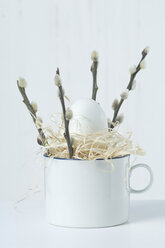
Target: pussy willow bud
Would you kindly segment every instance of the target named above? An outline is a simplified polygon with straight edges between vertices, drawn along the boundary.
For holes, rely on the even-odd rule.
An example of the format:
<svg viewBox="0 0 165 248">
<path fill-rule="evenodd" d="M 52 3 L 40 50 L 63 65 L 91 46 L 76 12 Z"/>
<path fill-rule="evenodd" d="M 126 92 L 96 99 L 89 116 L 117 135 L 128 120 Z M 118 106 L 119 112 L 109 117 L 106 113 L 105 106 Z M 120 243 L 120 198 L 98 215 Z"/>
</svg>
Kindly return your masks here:
<svg viewBox="0 0 165 248">
<path fill-rule="evenodd" d="M 55 76 L 54 82 L 55 80 L 55 85 L 58 87 L 62 86 L 61 85 L 61 79 L 59 75 L 57 73 Z"/>
<path fill-rule="evenodd" d="M 135 73 L 136 71 L 136 66 L 135 65 L 129 69 L 129 71 L 131 75 Z"/>
<path fill-rule="evenodd" d="M 142 54 L 144 57 L 144 55 L 149 53 L 149 46 L 147 46 L 144 50 L 143 48 Z"/>
<path fill-rule="evenodd" d="M 65 116 L 66 118 L 66 120 L 70 120 L 72 118 L 73 114 L 71 109 L 67 108 Z"/>
<path fill-rule="evenodd" d="M 19 87 L 24 88 L 26 88 L 27 84 L 26 80 L 24 78 L 20 77 L 18 81 L 18 83 Z"/>
<path fill-rule="evenodd" d="M 35 113 L 38 111 L 37 103 L 35 102 L 31 102 L 31 105 Z"/>
<path fill-rule="evenodd" d="M 122 95 L 120 95 L 123 100 L 127 99 L 129 94 L 129 90 L 127 89 L 120 94 Z"/>
<path fill-rule="evenodd" d="M 42 124 L 43 122 L 41 117 L 37 117 L 36 120 L 36 126 L 38 129 L 42 127 Z"/>
<path fill-rule="evenodd" d="M 115 111 L 117 108 L 119 103 L 117 99 L 114 99 L 113 103 L 112 104 L 112 109 Z"/>
<path fill-rule="evenodd" d="M 124 117 L 124 116 L 125 115 L 121 114 L 116 118 L 116 122 L 119 122 L 120 125 L 123 121 Z"/>
<path fill-rule="evenodd" d="M 97 51 L 93 51 L 91 57 L 92 61 L 96 62 L 97 60 L 98 62 L 98 55 Z"/>
<path fill-rule="evenodd" d="M 110 118 L 107 118 L 108 128 L 110 128 L 112 123 Z"/>
<path fill-rule="evenodd" d="M 140 68 L 143 69 L 147 68 L 146 67 L 146 63 L 144 59 L 143 59 L 140 64 Z"/>
</svg>

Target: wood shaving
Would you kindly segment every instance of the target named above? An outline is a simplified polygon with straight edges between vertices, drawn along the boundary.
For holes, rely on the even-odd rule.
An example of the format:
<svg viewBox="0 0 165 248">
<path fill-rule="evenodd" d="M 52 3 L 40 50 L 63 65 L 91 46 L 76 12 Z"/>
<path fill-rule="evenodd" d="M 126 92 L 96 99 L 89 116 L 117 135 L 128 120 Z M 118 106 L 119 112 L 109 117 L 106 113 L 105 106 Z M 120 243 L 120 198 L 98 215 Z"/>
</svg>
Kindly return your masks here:
<svg viewBox="0 0 165 248">
<path fill-rule="evenodd" d="M 130 154 L 141 155 L 145 154 L 143 150 L 137 145 L 133 143 L 132 138 L 132 134 L 129 132 L 122 134 L 118 132 L 117 127 L 108 131 L 94 133 L 86 135 L 83 135 L 71 133 L 71 141 L 73 149 L 73 159 L 89 160 L 102 159 L 108 159 L 112 158 L 119 157 Z M 47 126 L 43 129 L 47 134 L 47 140 L 49 145 L 43 147 L 43 152 L 51 157 L 62 158 L 68 158 L 69 160 L 69 155 L 66 141 L 64 137 L 64 128 L 62 124 L 56 133 L 53 131 L 51 126 Z"/>
</svg>

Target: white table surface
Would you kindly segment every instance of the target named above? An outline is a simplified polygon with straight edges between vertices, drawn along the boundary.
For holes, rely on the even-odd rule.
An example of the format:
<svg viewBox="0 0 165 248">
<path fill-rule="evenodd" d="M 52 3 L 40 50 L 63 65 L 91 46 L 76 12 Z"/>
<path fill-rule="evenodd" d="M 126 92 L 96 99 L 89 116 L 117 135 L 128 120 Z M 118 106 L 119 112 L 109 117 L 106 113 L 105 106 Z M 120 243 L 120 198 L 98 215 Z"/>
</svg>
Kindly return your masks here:
<svg viewBox="0 0 165 248">
<path fill-rule="evenodd" d="M 45 217 L 44 202 L 26 200 L 21 203 L 15 209 L 12 203 L 0 202 L 0 247 L 5 248 L 64 248 L 62 247 L 71 248 L 77 247 L 78 248 L 96 248 L 100 247 L 105 248 L 114 248 L 118 247 L 123 248 L 127 247 L 136 248 L 150 247 L 165 248 L 165 201 L 131 201 L 130 218 L 129 223 L 122 225 L 108 228 L 92 229 L 79 229 L 58 227 L 47 224 Z"/>
</svg>

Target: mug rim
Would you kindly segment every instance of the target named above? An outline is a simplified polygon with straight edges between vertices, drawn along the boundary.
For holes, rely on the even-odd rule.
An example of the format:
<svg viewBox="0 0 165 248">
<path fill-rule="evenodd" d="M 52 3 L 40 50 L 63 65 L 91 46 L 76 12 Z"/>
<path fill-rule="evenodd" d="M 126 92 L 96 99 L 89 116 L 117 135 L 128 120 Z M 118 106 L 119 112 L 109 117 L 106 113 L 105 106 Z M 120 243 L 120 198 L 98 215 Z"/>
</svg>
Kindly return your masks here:
<svg viewBox="0 0 165 248">
<path fill-rule="evenodd" d="M 49 158 L 57 160 L 67 160 L 71 161 L 69 160 L 76 161 L 90 161 L 92 160 L 78 159 L 71 159 L 65 158 L 51 157 L 47 156 L 49 155 L 44 154 L 42 155 L 46 158 Z M 114 159 L 112 160 L 119 159 L 127 157 L 130 157 L 130 154 L 128 154 L 118 157 L 116 157 L 108 159 L 109 160 L 111 160 Z M 96 161 L 101 160 L 102 161 L 106 159 L 100 159 L 102 158 L 94 160 L 91 161 Z"/>
</svg>

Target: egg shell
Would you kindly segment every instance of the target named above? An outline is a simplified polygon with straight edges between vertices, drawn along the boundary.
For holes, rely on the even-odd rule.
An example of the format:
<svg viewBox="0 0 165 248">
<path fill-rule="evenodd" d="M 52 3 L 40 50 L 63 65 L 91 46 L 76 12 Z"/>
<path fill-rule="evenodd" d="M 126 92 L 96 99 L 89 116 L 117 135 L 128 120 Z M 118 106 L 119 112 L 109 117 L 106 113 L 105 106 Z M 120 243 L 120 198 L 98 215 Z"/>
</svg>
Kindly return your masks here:
<svg viewBox="0 0 165 248">
<path fill-rule="evenodd" d="M 108 129 L 107 119 L 103 110 L 98 102 L 97 102 L 92 99 L 81 99 L 77 101 L 69 108 L 72 110 L 73 115 L 71 121 L 70 119 L 69 127 L 70 133 L 74 133 L 86 135 L 91 133 L 104 131 Z"/>
</svg>

